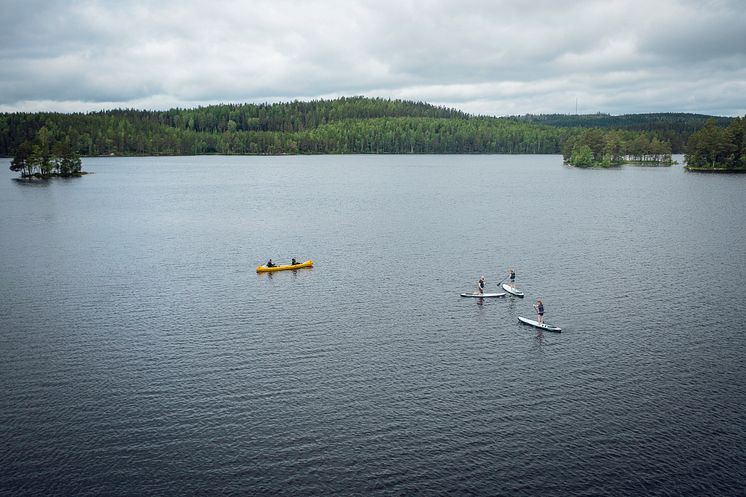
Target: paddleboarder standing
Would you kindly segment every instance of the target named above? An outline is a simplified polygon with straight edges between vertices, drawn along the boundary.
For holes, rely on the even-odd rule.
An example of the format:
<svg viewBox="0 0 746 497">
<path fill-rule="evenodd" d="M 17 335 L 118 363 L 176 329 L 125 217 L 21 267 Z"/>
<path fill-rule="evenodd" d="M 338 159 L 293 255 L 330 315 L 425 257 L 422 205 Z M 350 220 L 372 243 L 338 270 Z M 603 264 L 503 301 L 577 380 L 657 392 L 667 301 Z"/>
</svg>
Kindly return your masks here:
<svg viewBox="0 0 746 497">
<path fill-rule="evenodd" d="M 484 293 L 485 281 L 485 277 L 483 276 L 481 276 L 478 283 L 478 292 L 479 294 L 483 294 Z"/>
<path fill-rule="evenodd" d="M 511 268 L 508 269 L 509 275 L 509 282 L 510 286 L 515 288 L 515 271 Z"/>
<path fill-rule="evenodd" d="M 541 299 L 537 299 L 536 303 L 533 306 L 535 309 L 538 317 L 537 320 L 540 324 L 544 324 L 544 307 L 543 303 Z"/>
</svg>

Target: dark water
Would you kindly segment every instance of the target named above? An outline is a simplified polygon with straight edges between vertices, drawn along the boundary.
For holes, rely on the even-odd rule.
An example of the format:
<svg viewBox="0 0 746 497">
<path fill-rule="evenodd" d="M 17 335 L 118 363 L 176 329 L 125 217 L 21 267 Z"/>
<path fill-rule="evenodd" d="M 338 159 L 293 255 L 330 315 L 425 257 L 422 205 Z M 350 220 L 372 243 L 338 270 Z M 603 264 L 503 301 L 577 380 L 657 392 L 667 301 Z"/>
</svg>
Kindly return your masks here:
<svg viewBox="0 0 746 497">
<path fill-rule="evenodd" d="M 587 171 L 565 168 L 557 156 L 343 156 L 333 157 L 88 159 L 83 167 L 96 173 L 81 179 L 34 184 L 14 182 L 4 160 L 0 165 L 0 386 L 0 494 L 17 495 L 743 495 L 746 478 L 746 269 L 746 176 L 687 174 L 680 167 Z M 512 265 L 527 299 L 462 300 L 458 293 L 473 290 L 481 274 L 491 291 Z M 257 275 L 254 267 L 269 258 L 315 260 L 312 270 Z M 542 296 L 548 321 L 563 327 L 562 334 L 542 333 L 518 323 L 517 315 L 533 317 L 532 302 Z"/>
</svg>

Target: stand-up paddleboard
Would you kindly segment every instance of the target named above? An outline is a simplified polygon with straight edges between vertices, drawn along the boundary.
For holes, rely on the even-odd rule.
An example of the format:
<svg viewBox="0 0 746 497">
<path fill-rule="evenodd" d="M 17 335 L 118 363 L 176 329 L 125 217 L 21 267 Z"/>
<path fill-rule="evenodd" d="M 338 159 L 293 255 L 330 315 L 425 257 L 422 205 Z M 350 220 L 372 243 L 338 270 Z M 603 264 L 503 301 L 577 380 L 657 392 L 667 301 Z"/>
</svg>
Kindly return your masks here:
<svg viewBox="0 0 746 497">
<path fill-rule="evenodd" d="M 561 328 L 546 323 L 542 324 L 537 321 L 526 318 L 519 316 L 518 318 L 520 322 L 533 326 L 537 328 L 549 331 L 556 332 L 561 332 Z"/>
<path fill-rule="evenodd" d="M 507 292 L 515 296 L 523 298 L 524 297 L 524 293 L 520 291 L 516 288 L 506 283 L 502 283 L 502 288 Z"/>
<path fill-rule="evenodd" d="M 506 293 L 461 293 L 461 297 L 470 297 L 481 298 L 498 297 L 502 297 L 506 295 Z"/>
</svg>

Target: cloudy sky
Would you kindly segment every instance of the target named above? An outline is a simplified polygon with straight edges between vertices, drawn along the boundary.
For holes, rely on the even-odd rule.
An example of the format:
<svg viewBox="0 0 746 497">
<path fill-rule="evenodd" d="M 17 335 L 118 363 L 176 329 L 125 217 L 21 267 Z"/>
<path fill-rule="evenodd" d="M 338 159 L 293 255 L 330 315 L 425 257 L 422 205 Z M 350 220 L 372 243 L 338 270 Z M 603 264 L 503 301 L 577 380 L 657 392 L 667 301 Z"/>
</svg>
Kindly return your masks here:
<svg viewBox="0 0 746 497">
<path fill-rule="evenodd" d="M 161 109 L 233 102 L 270 102 L 361 95 L 425 101 L 478 114 L 571 113 L 586 113 L 691 112 L 730 116 L 746 114 L 746 3 L 742 0 L 381 0 L 374 0 L 114 1 L 0 0 L 0 111 L 84 111 L 115 108 Z"/>
</svg>

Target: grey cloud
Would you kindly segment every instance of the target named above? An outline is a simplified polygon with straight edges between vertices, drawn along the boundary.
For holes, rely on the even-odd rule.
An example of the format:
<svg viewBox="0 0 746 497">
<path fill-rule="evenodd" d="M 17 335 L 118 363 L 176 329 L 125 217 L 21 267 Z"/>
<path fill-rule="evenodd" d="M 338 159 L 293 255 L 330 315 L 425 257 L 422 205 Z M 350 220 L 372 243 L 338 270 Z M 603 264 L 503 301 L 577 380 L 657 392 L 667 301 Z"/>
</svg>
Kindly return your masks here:
<svg viewBox="0 0 746 497">
<path fill-rule="evenodd" d="M 657 55 L 659 61 L 671 63 L 697 63 L 709 60 L 737 56 L 743 60 L 746 56 L 746 10 L 742 4 L 738 9 L 713 10 L 688 10 L 685 17 L 670 18 L 666 24 L 659 23 L 654 30 L 644 33 L 640 45 L 640 50 Z"/>
<path fill-rule="evenodd" d="M 356 94 L 425 100 L 484 114 L 573 111 L 576 97 L 588 112 L 687 111 L 732 114 L 742 113 L 744 104 L 738 94 L 744 83 L 746 15 L 738 2 L 719 1 L 704 3 L 686 0 L 574 1 L 425 1 L 409 0 L 370 2 L 264 0 L 248 2 L 166 1 L 122 2 L 3 2 L 5 16 L 0 19 L 0 111 L 46 106 L 68 110 L 77 103 L 83 108 L 147 105 L 153 107 L 215 102 L 284 100 Z"/>
</svg>

